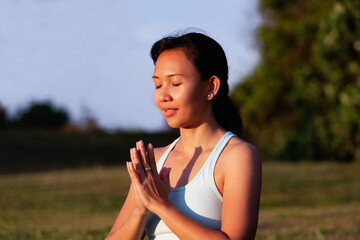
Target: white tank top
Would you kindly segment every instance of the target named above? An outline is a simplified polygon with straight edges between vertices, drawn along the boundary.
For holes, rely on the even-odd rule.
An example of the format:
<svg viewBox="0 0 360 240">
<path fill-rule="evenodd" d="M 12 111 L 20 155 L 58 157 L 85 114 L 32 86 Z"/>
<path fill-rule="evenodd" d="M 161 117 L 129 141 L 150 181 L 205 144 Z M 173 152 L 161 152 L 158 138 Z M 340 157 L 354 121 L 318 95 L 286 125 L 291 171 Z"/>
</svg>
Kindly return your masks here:
<svg viewBox="0 0 360 240">
<path fill-rule="evenodd" d="M 236 135 L 227 131 L 219 141 L 210 154 L 208 158 L 196 176 L 185 186 L 177 188 L 172 188 L 169 197 L 170 202 L 183 212 L 193 219 L 210 228 L 217 230 L 221 230 L 222 196 L 217 188 L 214 177 L 214 171 L 217 160 L 222 151 L 230 139 Z M 171 240 L 179 239 L 156 214 L 152 214 L 149 219 L 146 225 L 145 230 L 150 240 Z M 167 157 L 180 138 L 180 137 L 174 141 L 161 157 L 157 163 L 157 171 L 160 172 Z"/>
</svg>

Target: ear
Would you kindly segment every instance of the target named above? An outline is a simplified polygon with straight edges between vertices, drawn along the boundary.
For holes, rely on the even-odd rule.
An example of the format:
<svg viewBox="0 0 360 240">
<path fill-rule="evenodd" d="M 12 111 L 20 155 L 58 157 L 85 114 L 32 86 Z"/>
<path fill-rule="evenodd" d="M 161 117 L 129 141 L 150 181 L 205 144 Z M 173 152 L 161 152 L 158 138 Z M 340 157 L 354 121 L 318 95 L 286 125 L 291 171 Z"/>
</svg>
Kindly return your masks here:
<svg viewBox="0 0 360 240">
<path fill-rule="evenodd" d="M 221 82 L 221 80 L 216 76 L 212 76 L 208 81 L 208 93 L 207 98 L 208 100 L 212 100 L 217 94 L 219 90 Z"/>
</svg>

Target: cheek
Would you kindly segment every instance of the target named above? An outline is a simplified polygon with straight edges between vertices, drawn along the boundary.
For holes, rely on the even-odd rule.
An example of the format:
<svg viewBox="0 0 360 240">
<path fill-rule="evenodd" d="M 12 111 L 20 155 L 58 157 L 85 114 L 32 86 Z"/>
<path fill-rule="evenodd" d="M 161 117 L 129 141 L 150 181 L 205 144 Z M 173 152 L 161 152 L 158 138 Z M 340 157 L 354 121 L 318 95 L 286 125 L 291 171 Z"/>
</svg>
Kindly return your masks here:
<svg viewBox="0 0 360 240">
<path fill-rule="evenodd" d="M 203 102 L 203 89 L 193 87 L 195 88 L 191 88 L 183 94 L 186 95 L 186 98 L 184 99 L 188 105 L 189 104 L 195 105 L 201 102 Z"/>
<path fill-rule="evenodd" d="M 187 100 L 186 101 L 187 95 L 186 90 L 182 88 L 178 89 L 175 90 L 177 91 L 172 91 L 171 95 L 173 99 L 175 102 L 180 104 L 186 102 Z"/>
<path fill-rule="evenodd" d="M 153 96 L 155 105 L 159 108 L 160 108 L 159 101 L 160 103 L 159 98 L 157 91 L 155 89 Z"/>
</svg>

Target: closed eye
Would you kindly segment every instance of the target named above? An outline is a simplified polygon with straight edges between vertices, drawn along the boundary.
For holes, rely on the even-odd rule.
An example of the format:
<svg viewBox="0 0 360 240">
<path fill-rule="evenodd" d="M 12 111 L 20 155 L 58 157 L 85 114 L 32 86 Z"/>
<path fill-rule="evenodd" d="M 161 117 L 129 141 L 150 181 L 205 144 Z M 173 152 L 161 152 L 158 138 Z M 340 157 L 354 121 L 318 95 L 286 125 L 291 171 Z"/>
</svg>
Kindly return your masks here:
<svg viewBox="0 0 360 240">
<path fill-rule="evenodd" d="M 176 83 L 178 84 L 171 84 L 176 87 L 177 86 L 181 85 L 181 83 Z"/>
<path fill-rule="evenodd" d="M 163 85 L 156 85 L 155 88 L 158 89 Z"/>
</svg>

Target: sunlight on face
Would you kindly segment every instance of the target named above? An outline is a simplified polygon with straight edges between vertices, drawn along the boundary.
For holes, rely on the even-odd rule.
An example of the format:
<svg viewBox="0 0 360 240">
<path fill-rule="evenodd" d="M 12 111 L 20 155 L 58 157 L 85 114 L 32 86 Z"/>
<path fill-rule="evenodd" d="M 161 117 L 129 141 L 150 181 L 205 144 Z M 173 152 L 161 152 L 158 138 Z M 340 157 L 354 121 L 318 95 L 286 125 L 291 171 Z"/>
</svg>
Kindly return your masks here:
<svg viewBox="0 0 360 240">
<path fill-rule="evenodd" d="M 207 97 L 208 86 L 207 81 L 201 81 L 199 73 L 193 64 L 188 59 L 183 49 L 174 49 L 172 50 L 163 51 L 158 58 L 155 66 L 153 79 L 155 84 L 154 98 L 156 106 L 159 108 L 170 126 L 175 128 L 184 127 L 195 127 L 203 121 L 207 111 L 211 108 L 211 104 L 207 100 L 206 95 Z"/>
</svg>

